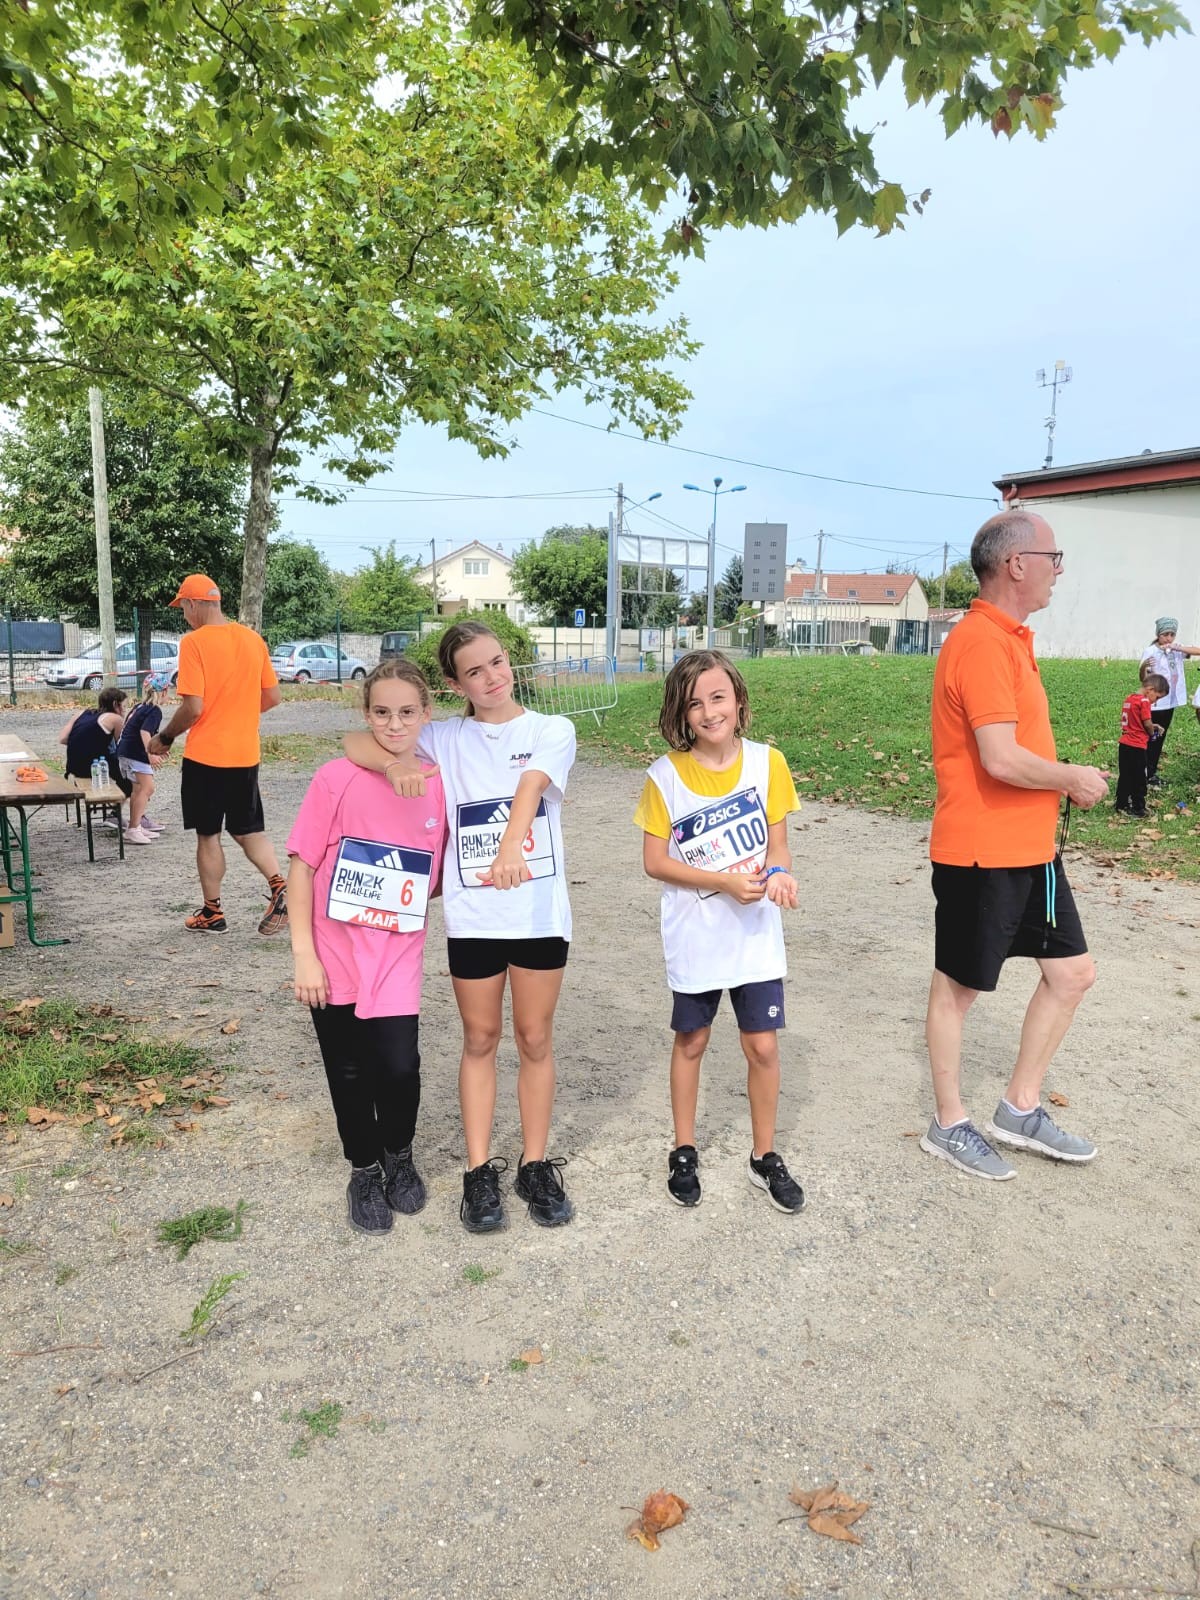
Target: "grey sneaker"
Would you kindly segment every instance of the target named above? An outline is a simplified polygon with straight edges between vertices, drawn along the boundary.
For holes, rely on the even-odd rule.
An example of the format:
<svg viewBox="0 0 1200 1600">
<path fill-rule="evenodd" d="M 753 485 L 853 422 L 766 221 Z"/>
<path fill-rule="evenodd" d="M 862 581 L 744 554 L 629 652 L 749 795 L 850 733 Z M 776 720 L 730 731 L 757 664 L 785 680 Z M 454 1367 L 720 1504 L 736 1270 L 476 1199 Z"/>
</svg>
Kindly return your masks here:
<svg viewBox="0 0 1200 1600">
<path fill-rule="evenodd" d="M 352 1168 L 350 1181 L 347 1187 L 347 1201 L 350 1225 L 358 1231 L 370 1235 L 380 1235 L 392 1229 L 393 1217 L 385 1196 L 385 1175 L 380 1164 L 376 1163 L 367 1168 Z"/>
<path fill-rule="evenodd" d="M 1002 1144 L 1017 1148 L 1028 1149 L 1056 1160 L 1073 1163 L 1087 1163 L 1097 1155 L 1097 1148 L 1089 1139 L 1063 1131 L 1040 1105 L 1027 1113 L 1014 1113 L 1001 1101 L 986 1128 L 987 1132 Z"/>
<path fill-rule="evenodd" d="M 1016 1172 L 988 1143 L 969 1120 L 944 1129 L 938 1123 L 935 1117 L 919 1142 L 922 1150 L 954 1165 L 960 1170 L 972 1176 L 997 1181 L 1015 1178 Z"/>
<path fill-rule="evenodd" d="M 427 1197 L 424 1184 L 413 1163 L 411 1143 L 395 1153 L 385 1151 L 384 1160 L 385 1184 L 385 1196 L 390 1210 L 411 1216 L 425 1207 Z"/>
</svg>

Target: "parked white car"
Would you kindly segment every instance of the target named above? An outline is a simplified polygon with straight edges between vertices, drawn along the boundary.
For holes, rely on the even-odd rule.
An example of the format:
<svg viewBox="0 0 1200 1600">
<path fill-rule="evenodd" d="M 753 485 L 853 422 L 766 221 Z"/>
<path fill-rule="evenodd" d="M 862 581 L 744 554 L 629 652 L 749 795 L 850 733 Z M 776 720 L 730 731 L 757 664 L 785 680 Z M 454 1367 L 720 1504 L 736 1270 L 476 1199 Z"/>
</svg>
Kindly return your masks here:
<svg viewBox="0 0 1200 1600">
<path fill-rule="evenodd" d="M 312 681 L 331 681 L 339 677 L 344 681 L 361 680 L 367 676 L 366 663 L 341 651 L 339 672 L 339 654 L 336 646 L 314 641 L 295 641 L 281 644 L 271 651 L 271 664 L 280 681 L 301 684 Z"/>
<path fill-rule="evenodd" d="M 41 674 L 45 683 L 52 688 L 81 688 L 91 691 L 100 689 L 104 683 L 102 646 L 98 643 L 76 656 L 49 664 Z M 177 680 L 179 639 L 153 636 L 150 643 L 151 655 L 150 671 L 168 677 L 173 686 Z M 144 673 L 138 669 L 136 645 L 132 638 L 118 639 L 116 649 L 117 683 L 120 687 L 131 688 L 139 686 Z"/>
</svg>

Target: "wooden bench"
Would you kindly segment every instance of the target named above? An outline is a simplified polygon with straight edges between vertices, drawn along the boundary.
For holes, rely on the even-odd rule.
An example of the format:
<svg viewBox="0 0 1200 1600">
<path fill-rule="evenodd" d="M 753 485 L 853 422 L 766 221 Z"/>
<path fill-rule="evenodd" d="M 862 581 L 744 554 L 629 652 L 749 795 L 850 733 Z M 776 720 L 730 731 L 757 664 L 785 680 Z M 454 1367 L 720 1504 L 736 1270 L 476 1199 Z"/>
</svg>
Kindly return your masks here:
<svg viewBox="0 0 1200 1600">
<path fill-rule="evenodd" d="M 111 782 L 102 790 L 94 790 L 88 779 L 72 778 L 70 782 L 74 784 L 78 792 L 76 803 L 76 822 L 79 827 L 86 821 L 89 861 L 95 862 L 93 817 L 98 812 L 100 821 L 111 815 L 115 820 L 120 859 L 124 860 L 124 829 L 121 810 L 128 797 L 115 783 Z"/>
</svg>

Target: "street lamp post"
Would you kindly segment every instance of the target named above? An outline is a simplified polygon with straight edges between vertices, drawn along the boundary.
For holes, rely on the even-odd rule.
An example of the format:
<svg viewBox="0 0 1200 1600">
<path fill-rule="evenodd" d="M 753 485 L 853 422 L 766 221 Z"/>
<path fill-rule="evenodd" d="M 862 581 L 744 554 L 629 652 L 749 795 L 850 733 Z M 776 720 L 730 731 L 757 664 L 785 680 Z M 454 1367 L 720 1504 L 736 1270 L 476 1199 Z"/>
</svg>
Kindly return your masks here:
<svg viewBox="0 0 1200 1600">
<path fill-rule="evenodd" d="M 709 649 L 714 648 L 715 642 L 714 613 L 715 603 L 715 565 L 717 502 L 720 495 L 746 491 L 746 485 L 738 485 L 722 490 L 723 477 L 716 476 L 713 480 L 713 504 L 712 519 L 708 534 L 706 644 Z M 684 489 L 696 492 L 709 493 L 697 485 L 688 483 L 683 485 Z"/>
</svg>

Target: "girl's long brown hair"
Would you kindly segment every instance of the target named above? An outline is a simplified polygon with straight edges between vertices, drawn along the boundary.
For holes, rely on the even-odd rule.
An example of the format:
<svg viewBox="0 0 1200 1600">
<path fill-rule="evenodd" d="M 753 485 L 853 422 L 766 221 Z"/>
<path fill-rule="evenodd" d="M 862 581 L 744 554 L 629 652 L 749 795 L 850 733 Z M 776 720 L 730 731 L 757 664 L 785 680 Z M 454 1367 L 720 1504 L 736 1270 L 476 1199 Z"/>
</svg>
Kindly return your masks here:
<svg viewBox="0 0 1200 1600">
<path fill-rule="evenodd" d="M 737 709 L 736 732 L 739 737 L 747 732 L 751 723 L 751 713 L 746 684 L 733 661 L 718 650 L 696 650 L 686 654 L 673 666 L 665 681 L 662 707 L 659 720 L 659 730 L 664 740 L 673 750 L 685 752 L 690 750 L 695 737 L 687 723 L 687 708 L 698 679 L 706 671 L 721 670 L 728 676 L 733 688 Z"/>
<path fill-rule="evenodd" d="M 500 648 L 504 648 L 502 642 L 492 629 L 485 624 L 477 621 L 469 621 L 450 625 L 439 638 L 437 651 L 439 667 L 445 679 L 457 681 L 457 674 L 455 665 L 457 653 L 466 645 L 480 638 L 492 638 Z M 474 715 L 474 708 L 468 698 L 463 716 L 469 717 Z"/>
</svg>

